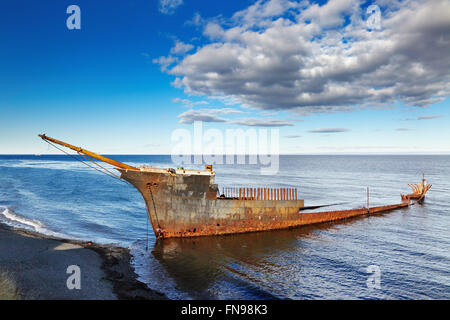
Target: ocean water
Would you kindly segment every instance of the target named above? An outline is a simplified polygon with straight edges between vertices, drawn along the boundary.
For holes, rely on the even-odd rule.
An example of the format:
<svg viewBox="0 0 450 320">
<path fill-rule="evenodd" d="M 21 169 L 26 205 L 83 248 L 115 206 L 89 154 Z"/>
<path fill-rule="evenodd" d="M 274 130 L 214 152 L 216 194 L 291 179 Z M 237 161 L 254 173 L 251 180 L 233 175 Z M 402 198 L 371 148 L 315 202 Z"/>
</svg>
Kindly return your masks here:
<svg viewBox="0 0 450 320">
<path fill-rule="evenodd" d="M 372 217 L 289 230 L 227 236 L 156 241 L 150 227 L 148 252 L 146 250 L 147 220 L 144 202 L 138 191 L 128 184 L 108 177 L 65 155 L 20 156 L 0 154 L 0 222 L 11 226 L 31 229 L 45 234 L 115 244 L 130 248 L 133 255 L 133 263 L 142 281 L 152 288 L 166 293 L 170 298 L 201 299 L 450 299 L 450 155 L 281 156 L 279 174 L 270 176 L 261 176 L 257 165 L 222 165 L 214 167 L 218 186 L 271 186 L 298 187 L 300 198 L 305 199 L 305 205 L 336 204 L 324 210 L 362 207 L 366 201 L 366 187 L 370 187 L 371 205 L 400 203 L 400 193 L 409 193 L 408 183 L 420 183 L 422 171 L 433 186 L 423 204 Z M 122 156 L 110 157 L 129 164 L 174 167 L 169 156 Z M 379 288 L 367 285 L 371 273 L 366 272 L 369 265 L 379 269 Z"/>
</svg>

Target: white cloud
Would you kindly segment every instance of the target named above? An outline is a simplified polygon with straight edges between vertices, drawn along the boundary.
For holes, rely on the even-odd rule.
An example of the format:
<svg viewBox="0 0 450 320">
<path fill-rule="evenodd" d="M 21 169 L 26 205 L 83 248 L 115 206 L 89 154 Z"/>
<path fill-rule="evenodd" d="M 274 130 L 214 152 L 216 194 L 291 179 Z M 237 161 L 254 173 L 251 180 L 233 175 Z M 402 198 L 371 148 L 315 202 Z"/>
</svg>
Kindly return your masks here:
<svg viewBox="0 0 450 320">
<path fill-rule="evenodd" d="M 183 4 L 183 0 L 159 0 L 159 11 L 164 14 L 172 14 L 174 13 L 176 8 Z"/>
<path fill-rule="evenodd" d="M 359 4 L 357 1 L 351 0 L 342 0 L 340 1 L 329 1 L 321 6 L 317 4 L 313 4 L 308 7 L 303 11 L 299 17 L 303 22 L 307 20 L 317 24 L 322 28 L 325 27 L 332 27 L 341 25 L 344 21 L 344 15 L 358 10 Z"/>
<path fill-rule="evenodd" d="M 251 25 L 267 25 L 267 19 L 279 16 L 286 12 L 287 10 L 301 7 L 301 5 L 295 1 L 281 0 L 271 0 L 267 1 L 259 0 L 254 3 L 254 4 L 243 10 L 235 13 L 232 18 L 235 22 L 238 22 L 242 25 L 250 26 Z"/>
<path fill-rule="evenodd" d="M 176 103 L 182 103 L 184 107 L 189 107 L 189 108 L 193 107 L 197 105 L 205 105 L 209 104 L 208 102 L 203 100 L 199 101 L 192 101 L 188 99 L 174 98 L 172 101 Z"/>
<path fill-rule="evenodd" d="M 192 18 L 191 20 L 186 21 L 185 25 L 190 25 L 199 26 L 203 24 L 204 22 L 204 20 L 198 12 L 196 12 Z"/>
<path fill-rule="evenodd" d="M 186 124 L 191 124 L 195 122 L 193 121 L 214 122 L 227 122 L 227 120 L 216 116 L 210 112 L 206 112 L 197 110 L 189 110 L 177 116 L 180 118 L 179 123 Z"/>
<path fill-rule="evenodd" d="M 293 139 L 299 138 L 302 136 L 300 135 L 287 135 L 283 137 L 286 137 L 284 138 Z"/>
<path fill-rule="evenodd" d="M 424 116 L 420 116 L 416 119 L 419 120 L 428 120 L 435 119 L 443 117 L 442 115 L 428 115 Z"/>
<path fill-rule="evenodd" d="M 225 34 L 225 32 L 219 24 L 215 22 L 208 22 L 205 27 L 203 34 L 207 36 L 212 39 L 218 39 L 224 36 Z"/>
<path fill-rule="evenodd" d="M 195 110 L 191 109 L 182 113 L 178 116 L 179 120 L 180 118 L 179 123 L 186 124 L 191 124 L 196 121 L 224 123 L 247 126 L 264 127 L 273 127 L 294 126 L 291 122 L 283 120 L 274 119 L 248 118 L 243 118 L 235 120 L 231 120 L 226 118 L 220 117 L 217 115 L 230 115 L 241 114 L 245 112 L 232 108 L 218 108 L 216 109 L 201 109 Z"/>
<path fill-rule="evenodd" d="M 346 111 L 356 107 L 368 107 L 391 104 L 399 100 L 406 104 L 423 107 L 442 100 L 450 95 L 450 2 L 437 0 L 390 2 L 382 6 L 382 29 L 378 31 L 368 31 L 365 21 L 366 17 L 357 0 L 331 1 L 321 6 L 304 2 L 277 0 L 265 1 L 261 0 L 227 20 L 214 19 L 205 24 L 203 32 L 211 41 L 176 63 L 168 72 L 177 77 L 173 84 L 190 94 L 225 97 L 242 105 L 265 110 L 287 110 L 299 113 Z"/>
<path fill-rule="evenodd" d="M 153 59 L 152 62 L 161 66 L 161 70 L 164 71 L 166 71 L 168 67 L 172 64 L 177 61 L 177 58 L 174 57 L 169 55 L 169 56 L 166 57 L 162 56 L 158 58 Z"/>
<path fill-rule="evenodd" d="M 241 114 L 244 112 L 233 108 L 221 108 L 219 109 L 199 109 L 199 111 L 215 113 L 216 114 L 232 115 L 233 114 Z"/>
<path fill-rule="evenodd" d="M 269 119 L 249 118 L 246 118 L 242 119 L 233 121 L 229 121 L 229 123 L 234 124 L 247 126 L 266 127 L 280 127 L 287 126 L 291 126 L 295 125 L 288 121 L 275 119 Z"/>
<path fill-rule="evenodd" d="M 193 45 L 184 43 L 178 40 L 176 40 L 175 43 L 175 45 L 170 51 L 171 54 L 175 54 L 182 55 L 193 49 L 194 47 Z"/>
<path fill-rule="evenodd" d="M 351 130 L 344 128 L 319 128 L 321 129 L 316 129 L 308 131 L 308 132 L 313 133 L 338 133 L 347 132 Z"/>
</svg>

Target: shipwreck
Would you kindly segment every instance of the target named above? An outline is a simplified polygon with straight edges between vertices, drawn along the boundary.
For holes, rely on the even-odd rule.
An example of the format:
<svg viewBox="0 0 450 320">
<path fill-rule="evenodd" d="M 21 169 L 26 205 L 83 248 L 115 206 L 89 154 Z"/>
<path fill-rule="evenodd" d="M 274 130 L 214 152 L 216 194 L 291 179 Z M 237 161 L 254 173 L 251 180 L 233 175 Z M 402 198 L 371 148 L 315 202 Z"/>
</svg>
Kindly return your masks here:
<svg viewBox="0 0 450 320">
<path fill-rule="evenodd" d="M 215 173 L 211 165 L 206 165 L 204 170 L 193 170 L 168 168 L 134 167 L 52 138 L 42 134 L 41 138 L 53 146 L 60 145 L 74 151 L 93 164 L 93 167 L 108 174 L 113 173 L 90 158 L 110 164 L 121 173 L 118 178 L 127 181 L 140 192 L 146 204 L 147 211 L 155 236 L 161 238 L 187 237 L 221 235 L 292 228 L 308 225 L 335 221 L 360 216 L 376 214 L 400 208 L 408 207 L 412 200 L 423 201 L 426 193 L 431 187 L 423 177 L 421 184 L 411 185 L 413 193 L 406 195 L 401 195 L 401 203 L 391 205 L 370 207 L 368 202 L 366 207 L 362 208 L 346 210 L 317 212 L 302 212 L 305 208 L 303 199 L 299 199 L 297 188 L 287 188 L 223 187 L 221 191 L 215 181 Z"/>
</svg>

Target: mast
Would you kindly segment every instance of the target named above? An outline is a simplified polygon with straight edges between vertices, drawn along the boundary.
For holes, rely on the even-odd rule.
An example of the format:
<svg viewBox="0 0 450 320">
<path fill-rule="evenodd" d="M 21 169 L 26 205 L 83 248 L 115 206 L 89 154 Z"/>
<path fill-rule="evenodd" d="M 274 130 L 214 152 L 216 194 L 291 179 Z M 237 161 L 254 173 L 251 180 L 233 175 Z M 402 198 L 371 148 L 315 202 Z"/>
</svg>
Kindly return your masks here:
<svg viewBox="0 0 450 320">
<path fill-rule="evenodd" d="M 138 168 L 134 167 L 128 165 L 114 160 L 95 153 L 69 144 L 50 137 L 48 137 L 44 134 L 39 134 L 38 136 L 42 138 L 43 140 L 55 143 L 65 147 L 73 150 L 79 153 L 82 153 L 96 159 L 107 163 L 119 168 L 126 169 L 135 170 L 139 170 Z"/>
</svg>

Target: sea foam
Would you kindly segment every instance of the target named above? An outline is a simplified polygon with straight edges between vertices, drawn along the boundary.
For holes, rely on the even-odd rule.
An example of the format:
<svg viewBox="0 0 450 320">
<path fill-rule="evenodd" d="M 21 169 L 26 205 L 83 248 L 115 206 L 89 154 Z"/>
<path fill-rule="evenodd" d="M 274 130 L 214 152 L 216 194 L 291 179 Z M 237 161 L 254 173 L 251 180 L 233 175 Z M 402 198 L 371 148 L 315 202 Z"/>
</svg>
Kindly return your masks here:
<svg viewBox="0 0 450 320">
<path fill-rule="evenodd" d="M 16 213 L 10 208 L 4 206 L 0 206 L 0 221 L 11 227 L 21 228 L 37 232 L 45 235 L 63 238 L 68 238 L 73 239 L 73 237 L 68 236 L 68 235 L 50 230 L 45 224 L 38 220 L 27 218 Z"/>
</svg>

